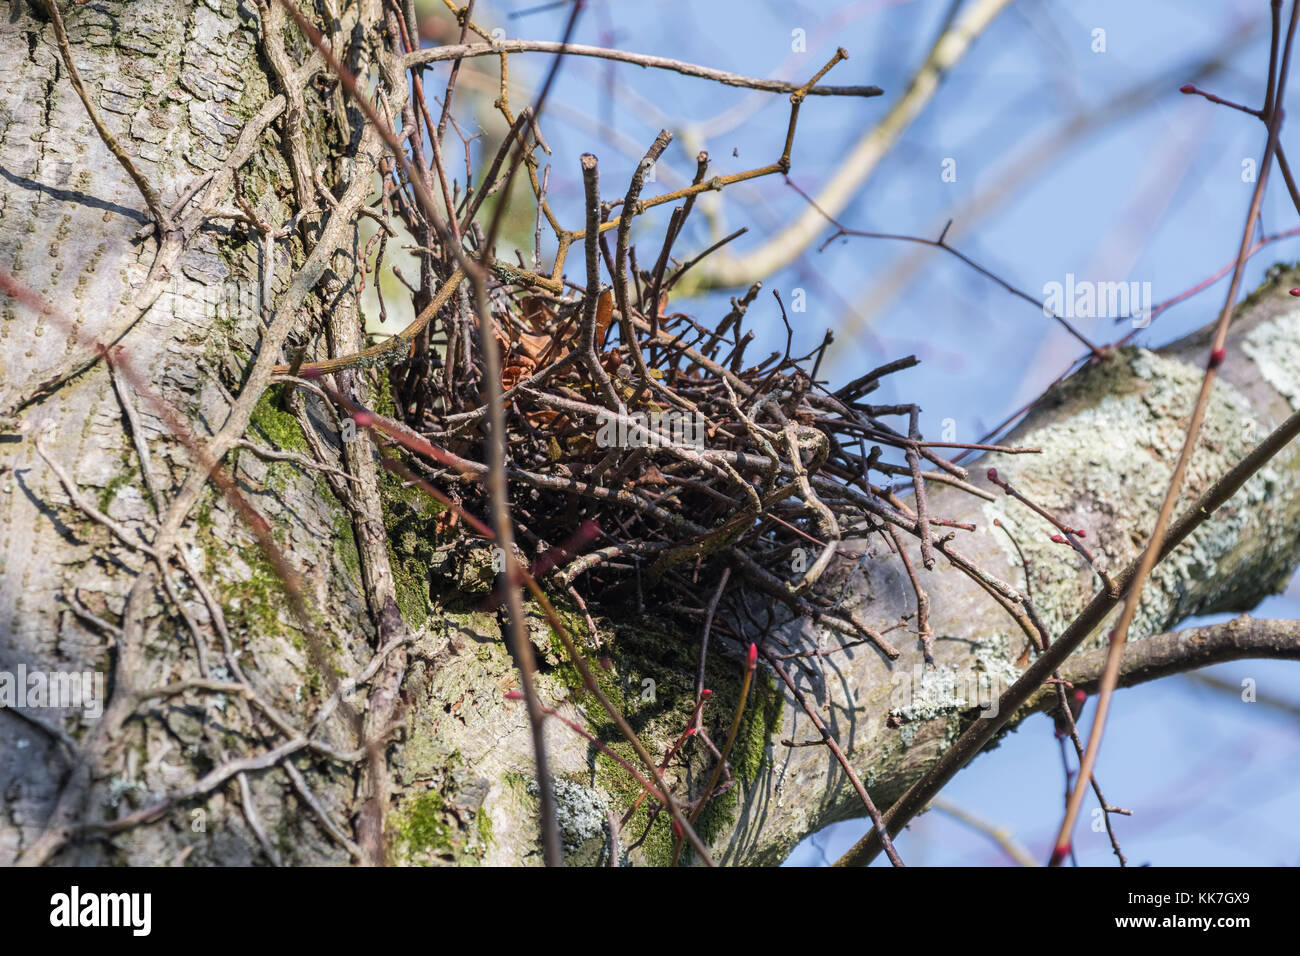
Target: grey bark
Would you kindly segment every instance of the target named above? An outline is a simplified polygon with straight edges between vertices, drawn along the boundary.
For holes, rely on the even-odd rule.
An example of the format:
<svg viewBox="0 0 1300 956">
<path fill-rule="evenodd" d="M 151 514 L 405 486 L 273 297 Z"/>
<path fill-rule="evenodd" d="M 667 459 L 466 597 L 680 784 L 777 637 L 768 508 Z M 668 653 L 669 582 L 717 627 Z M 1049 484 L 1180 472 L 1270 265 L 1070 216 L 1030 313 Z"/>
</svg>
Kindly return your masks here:
<svg viewBox="0 0 1300 956">
<path fill-rule="evenodd" d="M 472 553 L 438 556 L 462 600 L 432 601 L 404 523 L 422 521 L 421 506 L 380 483 L 359 444 L 340 454 L 337 419 L 313 401 L 309 434 L 266 398 L 246 434 L 257 445 L 320 452 L 356 479 L 343 481 L 234 448 L 224 460 L 301 573 L 331 654 L 323 671 L 248 530 L 211 487 L 185 516 L 165 571 L 87 514 L 36 451 L 36 437 L 81 498 L 141 543 L 155 540 L 159 519 L 193 476 L 195 464 L 141 397 L 54 321 L 0 299 L 0 512 L 0 670 L 98 671 L 116 696 L 98 722 L 73 709 L 0 713 L 0 863 L 348 863 L 363 860 L 375 842 L 392 863 L 538 863 L 528 724 L 522 706 L 502 700 L 517 679 L 495 615 L 464 609 L 484 586 Z M 328 230 L 324 218 L 266 248 L 225 223 L 192 221 L 183 243 L 165 239 L 164 272 L 149 276 L 159 252 L 137 190 L 100 141 L 65 76 L 49 23 L 17 3 L 0 29 L 0 61 L 10 65 L 0 101 L 0 265 L 45 297 L 85 335 L 121 346 L 203 438 L 220 432 L 269 327 L 258 302 L 268 274 L 273 309 L 296 293 L 290 281 Z M 292 220 L 295 152 L 282 138 L 283 98 L 253 10 L 229 0 L 106 0 L 64 10 L 74 54 L 93 100 L 168 205 L 214 170 L 212 205 L 231 206 L 235 177 L 222 165 L 235 154 L 244 193 L 271 224 Z M 1127 351 L 1082 372 L 1051 394 L 1009 441 L 1044 449 L 1042 454 L 984 461 L 1075 527 L 1110 568 L 1134 557 L 1152 523 L 1190 409 L 1206 341 L 1194 336 L 1157 353 Z M 1009 616 L 967 577 L 940 562 L 928 573 L 913 559 L 932 604 L 936 668 L 925 671 L 914 632 L 893 632 L 902 657 L 891 663 L 866 646 L 787 666 L 840 740 L 877 803 L 884 808 L 944 750 L 979 696 L 1016 678 L 1026 640 Z M 807 715 L 768 678 L 759 681 L 735 763 L 736 784 L 704 820 L 718 861 L 777 863 L 803 835 L 862 808 L 825 747 L 783 747 L 813 737 Z M 1192 613 L 1247 608 L 1283 583 L 1296 562 L 1300 477 L 1291 454 L 1260 475 L 1157 572 L 1133 637 L 1155 635 Z M 1300 402 L 1300 329 L 1281 275 L 1242 309 L 1185 497 L 1200 491 Z M 699 621 L 673 621 L 590 596 L 597 630 L 570 607 L 563 612 L 653 754 L 665 752 L 693 706 Z M 1025 549 L 1036 606 L 1056 633 L 1089 598 L 1098 582 L 1034 515 L 999 495 L 993 503 L 934 488 L 930 513 L 978 525 L 952 544 L 1001 580 L 1022 587 L 1024 569 L 992 517 L 1000 517 Z M 546 729 L 568 860 L 594 863 L 604 851 L 608 809 L 624 811 L 640 793 L 624 772 L 555 720 Z M 398 735 L 387 747 L 380 781 L 361 759 L 343 759 L 364 744 L 339 709 L 305 747 L 243 695 L 214 693 L 239 670 L 257 697 L 302 730 L 319 716 L 337 679 L 377 676 L 348 699 L 368 715 L 366 735 L 394 703 Z M 864 565 L 842 560 L 824 578 L 866 622 L 883 628 L 916 611 L 911 584 L 877 539 L 845 544 L 873 552 Z M 336 351 L 350 348 L 348 242 L 293 314 L 293 338 L 322 354 L 328 314 Z M 577 688 L 534 608 L 529 619 L 545 701 L 613 742 L 608 723 Z M 311 92 L 292 121 L 338 196 L 348 187 L 336 98 Z M 715 636 L 708 683 L 719 692 L 705 722 L 721 738 L 739 665 L 733 645 Z M 706 750 L 693 746 L 668 776 L 688 792 L 712 769 Z M 661 863 L 668 838 L 661 818 L 633 860 Z M 830 649 L 838 642 L 808 622 L 784 621 L 784 631 Z M 397 630 L 412 639 L 392 657 L 377 661 L 374 648 Z M 382 836 L 364 812 L 368 794 L 385 793 Z M 362 30 L 379 22 L 379 4 L 364 2 L 352 12 Z M 394 535 L 391 556 L 378 547 L 379 521 Z M 381 626 L 392 596 L 406 620 Z M 163 696 L 153 688 L 207 680 Z M 240 132 L 271 123 L 251 141 Z"/>
</svg>

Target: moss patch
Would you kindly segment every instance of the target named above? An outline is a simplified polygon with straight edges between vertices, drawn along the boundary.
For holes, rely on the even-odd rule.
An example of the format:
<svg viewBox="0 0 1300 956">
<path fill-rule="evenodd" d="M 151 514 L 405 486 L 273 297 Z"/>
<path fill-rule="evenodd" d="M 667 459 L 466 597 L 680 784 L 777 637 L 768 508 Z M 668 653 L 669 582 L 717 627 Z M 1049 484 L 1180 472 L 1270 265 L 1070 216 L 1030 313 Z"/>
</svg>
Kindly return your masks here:
<svg viewBox="0 0 1300 956">
<path fill-rule="evenodd" d="M 388 816 L 390 862 L 400 865 L 472 864 L 481 861 L 492 841 L 492 823 L 486 811 L 481 806 L 474 806 L 475 800 L 482 800 L 473 785 L 473 774 L 457 766 L 460 762 L 459 755 L 453 753 L 448 759 L 439 785 L 406 800 Z"/>
<path fill-rule="evenodd" d="M 283 449 L 299 451 L 305 450 L 307 446 L 296 417 L 278 407 L 275 389 L 268 389 L 260 398 L 251 416 L 251 424 L 267 438 Z"/>
<path fill-rule="evenodd" d="M 439 858 L 450 860 L 453 856 L 452 827 L 444 817 L 445 804 L 441 794 L 437 792 L 427 792 L 409 801 L 402 810 L 389 816 L 389 824 L 392 828 L 392 851 L 401 862 L 414 863 L 433 863 Z"/>
</svg>

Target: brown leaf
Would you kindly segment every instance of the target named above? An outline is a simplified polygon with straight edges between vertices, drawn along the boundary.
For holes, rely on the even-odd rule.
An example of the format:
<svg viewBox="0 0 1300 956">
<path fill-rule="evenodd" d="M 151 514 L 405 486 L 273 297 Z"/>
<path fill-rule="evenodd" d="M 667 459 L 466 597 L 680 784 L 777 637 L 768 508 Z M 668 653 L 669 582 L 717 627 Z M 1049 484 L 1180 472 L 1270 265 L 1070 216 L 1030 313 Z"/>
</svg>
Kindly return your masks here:
<svg viewBox="0 0 1300 956">
<path fill-rule="evenodd" d="M 633 480 L 632 484 L 637 485 L 664 485 L 668 483 L 659 470 L 655 465 L 651 464 L 646 469 L 644 473 L 639 477 Z"/>
<path fill-rule="evenodd" d="M 534 335 L 527 333 L 522 333 L 519 338 L 518 346 L 523 354 L 536 365 L 548 351 L 554 342 L 550 335 Z"/>
<path fill-rule="evenodd" d="M 545 301 L 536 296 L 526 296 L 521 301 L 522 315 L 534 332 L 544 335 L 554 320 L 554 314 Z"/>
<path fill-rule="evenodd" d="M 605 290 L 598 299 L 596 315 L 596 347 L 603 350 L 608 330 L 612 322 L 614 298 L 611 290 Z"/>
<path fill-rule="evenodd" d="M 504 392 L 535 372 L 538 366 L 538 360 L 552 342 L 548 337 L 522 333 L 518 334 L 516 339 L 513 343 L 498 329 L 493 331 L 502 356 L 501 385 Z"/>
<path fill-rule="evenodd" d="M 539 430 L 553 432 L 557 430 L 556 421 L 563 414 L 553 409 L 535 409 L 525 414 L 525 418 L 531 425 Z"/>
</svg>

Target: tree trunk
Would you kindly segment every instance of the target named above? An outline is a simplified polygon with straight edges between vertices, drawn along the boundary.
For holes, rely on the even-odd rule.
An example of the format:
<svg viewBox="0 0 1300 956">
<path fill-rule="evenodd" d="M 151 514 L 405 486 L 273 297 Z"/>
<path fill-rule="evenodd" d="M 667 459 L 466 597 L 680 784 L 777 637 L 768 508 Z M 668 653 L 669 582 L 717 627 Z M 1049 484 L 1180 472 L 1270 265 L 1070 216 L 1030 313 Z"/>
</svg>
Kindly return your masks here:
<svg viewBox="0 0 1300 956">
<path fill-rule="evenodd" d="M 169 210 L 173 227 L 159 238 L 138 188 L 96 131 L 71 83 L 42 0 L 0 25 L 0 61 L 10 65 L 0 107 L 0 265 L 50 302 L 57 315 L 0 299 L 0 672 L 104 674 L 104 714 L 79 706 L 0 713 L 0 863 L 540 863 L 529 729 L 524 707 L 503 698 L 518 682 L 496 612 L 478 609 L 492 577 L 483 551 L 428 548 L 435 516 L 419 496 L 377 471 L 365 431 L 350 443 L 324 402 L 290 403 L 270 381 L 270 367 L 296 343 L 319 355 L 356 347 L 355 223 L 383 146 L 329 83 L 314 83 L 321 64 L 282 15 L 225 0 L 105 0 L 63 10 L 72 55 L 93 106 Z M 1012 618 L 970 578 L 941 562 L 929 573 L 912 557 L 931 605 L 935 666 L 924 669 L 911 582 L 897 561 L 842 559 L 821 581 L 879 630 L 911 614 L 893 662 L 869 646 L 783 663 L 883 809 L 933 764 L 973 712 L 1025 668 L 1025 637 Z M 1200 334 L 1155 353 L 1124 349 L 1057 387 L 1008 441 L 1043 453 L 989 459 L 1020 491 L 1086 535 L 1099 564 L 1114 571 L 1136 555 L 1150 529 L 1180 445 L 1209 340 Z M 719 863 L 776 863 L 807 833 L 863 810 L 855 791 L 825 746 L 783 746 L 819 737 L 798 699 L 762 667 L 731 762 L 736 784 L 708 805 L 698 827 Z M 1262 471 L 1156 570 L 1132 636 L 1140 642 L 1194 613 L 1248 608 L 1284 583 L 1297 560 L 1300 468 L 1289 450 Z M 665 753 L 691 720 L 701 624 L 589 594 L 594 625 L 560 593 L 555 598 L 604 687 L 656 757 Z M 1300 403 L 1300 328 L 1281 273 L 1241 310 L 1184 494 L 1190 502 Z M 977 525 L 950 544 L 1001 581 L 1023 585 L 1021 558 L 995 517 L 1020 544 L 1041 619 L 1058 635 L 1098 588 L 1098 577 L 1035 514 L 999 492 L 988 502 L 940 488 L 929 495 L 930 512 Z M 567 860 L 595 864 L 606 851 L 609 812 L 627 812 L 641 789 L 621 766 L 554 719 L 546 728 Z M 222 461 L 303 580 L 310 624 L 294 619 L 283 586 L 252 532 L 150 401 L 142 382 L 165 399 Z M 631 755 L 529 604 L 543 702 Z M 709 654 L 707 727 L 714 741 L 725 736 L 743 671 L 737 644 L 715 634 Z M 634 862 L 665 863 L 673 850 L 668 820 L 647 799 L 622 831 Z M 692 742 L 667 772 L 681 792 L 697 793 L 713 767 L 708 750 Z M 382 6 L 366 0 L 326 31 L 336 38 L 378 35 Z M 351 68 L 378 70 L 403 102 L 403 77 L 384 51 L 361 44 Z M 336 383 L 365 403 L 385 400 L 373 371 Z M 837 640 L 772 608 L 774 626 L 835 648 Z M 347 477 L 264 455 L 266 450 L 321 454 Z M 270 234 L 209 214 L 235 211 L 236 189 Z M 318 174 L 333 199 L 294 220 Z M 123 346 L 115 361 L 103 362 L 92 343 Z M 845 547 L 880 552 L 880 537 Z"/>
</svg>

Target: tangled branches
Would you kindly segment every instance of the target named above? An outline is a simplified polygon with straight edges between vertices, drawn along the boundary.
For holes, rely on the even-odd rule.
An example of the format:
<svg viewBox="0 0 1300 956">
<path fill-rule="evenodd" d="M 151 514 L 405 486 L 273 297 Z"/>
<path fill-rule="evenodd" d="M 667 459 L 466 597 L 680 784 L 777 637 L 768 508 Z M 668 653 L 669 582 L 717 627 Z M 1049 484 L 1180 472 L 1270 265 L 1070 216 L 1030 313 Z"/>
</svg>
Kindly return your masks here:
<svg viewBox="0 0 1300 956">
<path fill-rule="evenodd" d="M 916 405 L 873 405 L 863 402 L 884 376 L 915 364 L 914 357 L 892 362 L 831 393 L 816 376 L 831 337 L 807 355 L 792 356 L 793 331 L 779 294 L 775 297 L 788 333 L 785 350 L 754 362 L 745 357 L 754 336 L 742 327 L 761 286 L 755 283 L 712 328 L 669 308 L 673 288 L 693 266 L 739 233 L 680 263 L 672 252 L 699 194 L 756 177 L 788 171 L 800 105 L 819 80 L 848 54 L 842 50 L 793 94 L 783 151 L 776 161 L 744 173 L 708 177 L 709 156 L 701 152 L 692 186 L 650 200 L 639 198 L 645 181 L 672 138 L 662 130 L 634 172 L 622 201 L 601 202 L 596 156 L 581 157 L 586 199 L 585 229 L 565 230 L 549 206 L 537 151 L 545 148 L 537 109 L 511 113 L 504 50 L 498 107 L 511 128 L 478 188 L 454 201 L 438 155 L 431 164 L 443 192 L 443 209 L 436 209 L 428 168 L 358 99 L 393 151 L 385 169 L 386 195 L 422 254 L 425 287 L 412 290 L 423 309 L 407 330 L 355 354 L 276 369 L 309 377 L 398 360 L 388 377 L 403 426 L 424 437 L 435 462 L 418 464 L 424 481 L 447 489 L 470 510 L 486 511 L 491 405 L 483 399 L 500 390 L 504 412 L 500 445 L 511 450 L 504 476 L 512 486 L 513 531 L 546 556 L 545 567 L 563 587 L 584 575 L 603 590 L 628 584 L 699 591 L 711 562 L 733 566 L 751 585 L 846 636 L 869 641 L 891 658 L 898 652 L 872 628 L 813 588 L 846 539 L 896 526 L 917 535 L 927 570 L 948 538 L 935 539 L 932 528 L 953 523 L 929 516 L 924 484 L 937 480 L 983 494 L 965 482 L 966 470 L 938 455 L 918 433 Z M 532 269 L 495 260 L 494 243 L 509 197 L 509 183 L 520 169 L 527 173 L 539 220 L 550 222 L 558 249 L 550 275 L 540 272 L 540 230 Z M 655 206 L 678 200 L 652 268 L 642 268 L 629 238 L 632 219 Z M 405 115 L 438 141 L 417 78 Z M 583 242 L 587 281 L 581 288 L 564 281 L 567 250 Z M 597 536 L 595 549 L 577 555 L 573 532 L 584 520 Z M 476 322 L 462 284 L 469 280 L 492 314 Z M 888 481 L 906 477 L 915 488 L 915 511 L 905 506 Z M 486 230 L 477 217 L 487 195 L 504 193 Z M 924 596 L 918 587 L 919 632 L 929 654 Z M 884 460 L 884 448 L 901 450 L 905 465 Z M 488 372 L 500 352 L 498 381 Z M 602 259 L 613 287 L 601 284 Z M 604 234 L 615 230 L 613 254 Z M 922 458 L 938 469 L 923 472 Z"/>
<path fill-rule="evenodd" d="M 357 85 L 288 0 L 281 0 L 392 153 L 382 171 L 378 272 L 395 213 L 421 257 L 420 287 L 410 287 L 419 315 L 402 333 L 352 354 L 276 368 L 298 382 L 354 368 L 397 362 L 387 375 L 397 419 L 384 419 L 326 387 L 358 424 L 376 426 L 389 440 L 417 453 L 407 465 L 385 456 L 382 463 L 448 506 L 446 532 L 461 522 L 498 547 L 515 653 L 532 726 L 542 803 L 542 831 L 548 862 L 558 861 L 540 728 L 546 713 L 530 684 L 531 656 L 516 582 L 525 582 L 549 609 L 535 578 L 548 576 L 585 606 L 573 583 L 580 577 L 606 599 L 631 586 L 695 598 L 710 607 L 701 654 L 701 676 L 713 615 L 730 575 L 845 638 L 842 648 L 869 642 L 889 660 L 900 655 L 882 634 L 816 585 L 848 538 L 878 533 L 903 564 L 917 596 L 916 632 L 927 661 L 933 661 L 927 599 L 898 534 L 914 534 L 927 571 L 941 552 L 1007 608 L 1039 649 L 1047 642 L 1026 597 L 957 554 L 935 527 L 974 528 L 929 514 L 925 483 L 942 482 L 987 497 L 919 434 L 917 405 L 865 403 L 884 376 L 916 364 L 912 357 L 889 363 L 832 392 L 817 377 L 831 334 L 809 354 L 792 356 L 793 334 L 783 301 L 774 293 L 787 334 L 785 349 L 756 362 L 745 358 L 754 336 L 742 327 L 761 287 L 756 282 L 712 328 L 669 308 L 674 287 L 697 263 L 741 234 L 734 232 L 683 263 L 673 251 L 699 195 L 754 178 L 789 172 L 800 104 L 846 53 L 841 48 L 808 82 L 793 90 L 783 150 L 774 162 L 751 170 L 710 178 L 708 153 L 700 152 L 692 185 L 643 201 L 641 191 L 672 137 L 662 130 L 637 166 L 622 200 L 601 201 L 596 156 L 581 156 L 586 222 L 581 230 L 565 230 L 548 203 L 540 118 L 558 59 L 533 108 L 512 112 L 505 49 L 501 49 L 498 107 L 509 129 L 478 187 L 455 196 L 427 106 L 407 27 L 394 11 L 389 24 L 415 71 L 401 135 L 358 92 Z M 533 261 L 508 264 L 496 258 L 496 244 L 517 172 L 525 173 L 537 209 Z M 651 268 L 642 268 L 630 239 L 632 220 L 655 206 L 677 202 Z M 675 826 L 709 860 L 639 739 L 587 679 L 658 784 Z M 586 284 L 570 284 L 563 274 L 568 251 L 580 241 L 585 254 Z M 542 270 L 542 219 L 552 227 L 556 250 L 549 275 Z M 916 508 L 909 508 L 895 493 L 893 478 L 910 480 Z M 563 625 L 550 613 L 551 627 L 583 669 Z M 861 799 L 887 844 L 879 813 L 859 783 Z M 536 557 L 523 563 L 513 554 L 516 539 L 531 544 Z M 826 730 L 826 743 L 854 780 L 843 751 Z M 874 88 L 835 88 L 836 95 L 874 95 Z M 487 227 L 478 217 L 499 196 Z M 421 133 L 426 133 L 434 156 L 424 159 Z M 461 27 L 488 36 L 464 14 Z M 885 448 L 901 453 L 902 462 L 887 461 Z M 491 527 L 472 516 L 491 512 Z M 771 669 L 784 673 L 765 647 Z"/>
<path fill-rule="evenodd" d="M 850 638 L 869 641 L 890 659 L 898 652 L 875 630 L 813 587 L 847 539 L 889 530 L 892 551 L 897 528 L 917 536 L 926 568 L 953 535 L 935 539 L 933 527 L 960 526 L 928 514 L 925 483 L 940 482 L 988 497 L 919 435 L 915 404 L 874 405 L 864 401 L 886 376 L 917 364 L 914 356 L 890 362 L 831 392 L 816 376 L 832 335 L 807 355 L 791 355 L 793 331 L 779 294 L 773 293 L 787 333 L 785 350 L 754 362 L 745 355 L 754 337 L 743 325 L 761 290 L 756 282 L 712 328 L 669 306 L 672 289 L 701 255 L 679 265 L 671 254 L 697 193 L 675 208 L 652 269 L 641 268 L 628 236 L 631 217 L 648 207 L 638 199 L 646 174 L 672 137 L 663 131 L 640 164 L 613 223 L 598 194 L 595 156 L 582 157 L 588 223 L 582 232 L 556 232 L 562 250 L 581 237 L 586 248 L 587 283 L 578 287 L 479 255 L 488 265 L 492 344 L 501 354 L 499 382 L 483 381 L 483 338 L 475 334 L 467 298 L 455 296 L 467 273 L 447 251 L 440 266 L 446 275 L 415 323 L 392 340 L 354 355 L 281 370 L 311 377 L 413 351 L 388 373 L 396 405 L 405 414 L 393 440 L 426 454 L 416 465 L 424 481 L 446 490 L 471 513 L 489 510 L 484 487 L 489 430 L 484 391 L 493 385 L 502 392 L 515 534 L 532 544 L 545 571 L 563 588 L 584 577 L 594 590 L 663 586 L 707 600 L 712 564 L 732 567 L 757 589 Z M 925 594 L 918 587 L 918 633 L 929 651 Z M 898 477 L 912 482 L 916 509 L 908 508 L 892 486 Z M 708 156 L 700 154 L 695 183 L 706 184 Z M 613 274 L 613 289 L 601 285 L 601 257 Z M 536 139 L 520 161 L 534 173 Z M 618 228 L 613 257 L 601 233 Z M 899 451 L 905 463 L 888 462 L 885 449 Z M 414 444 L 402 434 L 419 433 L 427 441 Z M 575 540 L 579 525 L 595 530 Z M 539 186 L 539 212 L 548 211 Z M 788 166 L 787 150 L 774 167 Z M 460 227 L 474 235 L 474 220 Z"/>
</svg>

